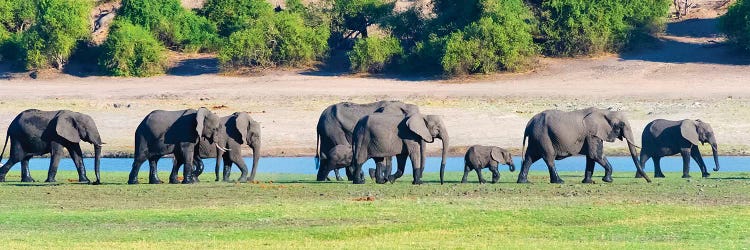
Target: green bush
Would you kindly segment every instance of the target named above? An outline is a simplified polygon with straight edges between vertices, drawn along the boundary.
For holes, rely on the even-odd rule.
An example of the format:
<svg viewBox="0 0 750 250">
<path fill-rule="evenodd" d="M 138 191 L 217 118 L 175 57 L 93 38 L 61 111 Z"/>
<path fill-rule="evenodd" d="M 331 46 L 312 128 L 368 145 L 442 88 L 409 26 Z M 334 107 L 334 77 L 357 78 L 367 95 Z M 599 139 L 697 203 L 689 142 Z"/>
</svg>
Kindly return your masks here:
<svg viewBox="0 0 750 250">
<path fill-rule="evenodd" d="M 207 19 L 187 10 L 182 7 L 179 0 L 122 0 L 122 6 L 118 12 L 118 19 L 125 19 L 134 24 L 144 26 L 149 30 L 161 41 L 168 47 L 177 50 L 186 52 L 209 51 L 216 51 L 219 41 L 217 34 L 217 29 L 215 25 Z"/>
<path fill-rule="evenodd" d="M 16 23 L 18 28 L 17 39 L 10 39 L 16 44 L 7 46 L 19 48 L 15 51 L 3 50 L 8 53 L 15 53 L 15 55 L 4 54 L 3 58 L 16 58 L 28 69 L 55 67 L 59 69 L 63 67 L 78 41 L 87 39 L 90 34 L 89 14 L 91 7 L 91 2 L 86 0 L 34 0 L 35 9 L 22 11 L 25 18 L 34 17 L 34 20 L 24 19 L 23 24 Z M 27 4 L 24 8 L 31 8 Z M 24 31 L 26 26 L 30 27 Z"/>
<path fill-rule="evenodd" d="M 669 6 L 669 0 L 633 0 L 629 1 L 613 0 L 594 0 L 590 1 L 570 0 L 551 0 L 541 2 L 540 32 L 547 41 L 542 45 L 546 54 L 556 56 L 569 56 L 584 55 L 605 52 L 616 52 L 648 39 L 655 33 L 663 30 L 664 22 Z"/>
<path fill-rule="evenodd" d="M 217 24 L 220 35 L 226 37 L 237 31 L 251 27 L 255 21 L 272 15 L 274 11 L 272 5 L 265 0 L 206 0 L 201 12 L 210 20 Z"/>
<path fill-rule="evenodd" d="M 381 72 L 392 63 L 397 62 L 398 58 L 403 55 L 403 50 L 397 38 L 387 37 L 382 38 L 376 37 L 357 39 L 352 49 L 348 54 L 349 59 L 351 63 L 351 70 L 358 72 L 369 72 L 374 73 Z"/>
<path fill-rule="evenodd" d="M 750 52 L 750 1 L 746 0 L 739 0 L 731 6 L 726 14 L 720 18 L 719 26 L 720 30 L 726 34 L 730 42 L 734 43 L 738 47 L 746 52 Z"/>
<path fill-rule="evenodd" d="M 325 26 L 314 28 L 306 26 L 303 19 L 299 14 L 285 11 L 274 14 L 266 18 L 257 21 L 250 27 L 232 34 L 229 38 L 227 44 L 220 49 L 218 57 L 221 66 L 224 70 L 239 67 L 264 66 L 294 66 L 307 65 L 318 59 L 322 58 L 327 52 L 327 41 L 329 33 Z"/>
<path fill-rule="evenodd" d="M 374 24 L 379 23 L 385 20 L 387 16 L 391 14 L 395 5 L 395 1 L 383 0 L 337 0 L 333 2 L 332 17 L 332 29 L 331 42 L 337 45 L 346 39 L 358 36 L 368 38 L 368 27 Z"/>
<path fill-rule="evenodd" d="M 0 30 L 4 30 L 11 33 L 24 31 L 31 27 L 34 22 L 35 24 L 37 12 L 36 1 L 1 0 L 0 1 L 0 26 L 1 24 Z"/>
<path fill-rule="evenodd" d="M 166 62 L 165 49 L 161 43 L 155 39 L 149 31 L 142 27 L 131 23 L 126 20 L 117 20 L 111 25 L 109 36 L 102 46 L 102 53 L 98 63 L 107 72 L 112 75 L 119 76 L 136 76 L 141 77 L 155 75 L 164 73 L 166 66 Z"/>
</svg>

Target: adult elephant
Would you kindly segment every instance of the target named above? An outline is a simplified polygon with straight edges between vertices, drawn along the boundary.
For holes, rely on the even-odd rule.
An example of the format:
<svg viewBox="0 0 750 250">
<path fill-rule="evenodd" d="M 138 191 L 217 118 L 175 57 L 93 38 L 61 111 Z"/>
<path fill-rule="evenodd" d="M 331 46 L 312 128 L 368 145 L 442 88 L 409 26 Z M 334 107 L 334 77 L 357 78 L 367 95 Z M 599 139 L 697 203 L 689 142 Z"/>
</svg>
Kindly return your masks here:
<svg viewBox="0 0 750 250">
<path fill-rule="evenodd" d="M 403 175 L 407 156 L 411 159 L 413 170 L 413 184 L 423 184 L 421 179 L 425 164 L 425 149 L 426 143 L 432 143 L 436 137 L 442 140 L 442 158 L 440 170 L 440 181 L 443 185 L 443 179 L 447 152 L 449 145 L 449 137 L 444 123 L 440 117 L 435 115 L 424 115 L 417 113 L 405 117 L 401 115 L 387 114 L 374 114 L 363 117 L 356 125 L 353 136 L 353 156 L 351 170 L 354 184 L 363 184 L 364 180 L 361 167 L 364 162 L 372 157 L 376 163 L 375 177 L 377 183 L 385 183 L 386 175 L 391 173 L 384 173 L 385 166 L 384 161 L 394 156 L 397 156 L 398 168 L 396 174 L 387 176 L 388 181 L 392 182 Z"/>
<path fill-rule="evenodd" d="M 630 125 L 623 112 L 606 110 L 594 108 L 565 112 L 557 110 L 546 110 L 532 117 L 525 128 L 524 137 L 524 147 L 528 137 L 528 146 L 525 153 L 522 167 L 517 180 L 518 184 L 528 182 L 527 177 L 530 165 L 542 158 L 548 166 L 551 183 L 565 183 L 557 174 L 554 161 L 566 158 L 573 155 L 586 155 L 586 169 L 583 183 L 592 183 L 592 178 L 595 162 L 605 168 L 605 176 L 601 179 L 606 182 L 611 182 L 612 167 L 604 154 L 603 147 L 603 141 L 614 142 L 615 139 L 626 140 L 633 161 L 638 172 L 645 175 L 642 167 L 637 158 L 637 153 Z M 647 176 L 646 181 L 652 182 Z"/>
<path fill-rule="evenodd" d="M 364 116 L 375 113 L 388 113 L 404 115 L 419 113 L 419 109 L 416 105 L 408 104 L 398 101 L 379 101 L 374 103 L 359 104 L 348 102 L 343 102 L 331 105 L 322 112 L 316 127 L 317 133 L 316 164 L 316 168 L 318 168 L 317 181 L 325 181 L 328 175 L 333 169 L 320 166 L 330 166 L 328 153 L 337 145 L 352 145 L 352 133 L 357 122 Z M 351 179 L 348 172 L 347 176 Z M 335 174 L 338 178 L 338 173 Z"/>
<path fill-rule="evenodd" d="M 718 148 L 715 136 L 713 130 L 709 124 L 699 120 L 691 120 L 687 119 L 679 121 L 674 121 L 661 119 L 657 119 L 647 124 L 642 135 L 642 149 L 640 155 L 640 164 L 644 166 L 649 158 L 653 158 L 655 170 L 654 178 L 664 178 L 660 165 L 660 159 L 665 156 L 674 155 L 680 153 L 683 160 L 683 178 L 690 178 L 689 171 L 690 157 L 692 157 L 698 164 L 704 178 L 710 176 L 698 148 L 698 144 L 710 143 L 712 149 L 715 166 L 714 171 L 719 171 Z M 636 173 L 636 179 L 643 176 Z"/>
<path fill-rule="evenodd" d="M 28 163 L 31 157 L 51 153 L 50 165 L 46 182 L 54 182 L 60 160 L 63 156 L 63 149 L 67 150 L 77 169 L 79 177 L 79 182 L 90 182 L 86 175 L 82 150 L 80 146 L 80 141 L 84 141 L 94 145 L 95 168 L 96 181 L 91 184 L 100 184 L 100 166 L 101 150 L 103 143 L 94 120 L 89 115 L 68 110 L 48 111 L 43 111 L 35 109 L 29 109 L 18 114 L 8 127 L 6 138 L 0 157 L 0 161 L 10 138 L 11 144 L 9 160 L 0 168 L 0 182 L 4 182 L 6 174 L 15 163 L 21 161 L 21 182 L 34 182 L 29 170 Z"/>
<path fill-rule="evenodd" d="M 251 118 L 249 114 L 245 112 L 237 112 L 229 116 L 222 117 L 221 122 L 224 128 L 221 142 L 217 142 L 222 148 L 226 148 L 227 152 L 223 152 L 211 142 L 205 138 L 201 138 L 199 148 L 199 158 L 209 158 L 216 157 L 221 155 L 224 163 L 223 174 L 222 180 L 228 182 L 231 171 L 232 164 L 236 164 L 241 171 L 241 175 L 238 180 L 240 182 L 253 181 L 255 176 L 260 156 L 261 142 L 261 128 L 259 123 Z M 247 145 L 253 150 L 253 160 L 251 173 L 248 179 L 248 169 L 242 156 L 241 151 L 243 143 Z M 216 182 L 220 180 L 220 162 L 218 157 L 215 169 Z M 196 176 L 198 176 L 203 171 L 202 164 L 195 164 L 198 166 Z M 173 168 L 173 172 L 178 171 Z"/>
<path fill-rule="evenodd" d="M 128 184 L 137 184 L 139 170 L 144 161 L 148 160 L 150 169 L 149 174 L 149 184 L 162 184 L 157 174 L 157 162 L 163 155 L 173 154 L 176 162 L 184 163 L 183 174 L 184 178 L 182 183 L 191 183 L 195 181 L 193 173 L 193 162 L 200 138 L 205 138 L 216 147 L 222 149 L 218 142 L 224 140 L 221 136 L 222 124 L 219 117 L 205 108 L 174 111 L 155 110 L 148 114 L 138 126 L 135 133 L 135 145 L 134 160 L 130 174 Z M 170 177 L 170 183 L 177 183 L 177 177 L 174 171 Z"/>
</svg>

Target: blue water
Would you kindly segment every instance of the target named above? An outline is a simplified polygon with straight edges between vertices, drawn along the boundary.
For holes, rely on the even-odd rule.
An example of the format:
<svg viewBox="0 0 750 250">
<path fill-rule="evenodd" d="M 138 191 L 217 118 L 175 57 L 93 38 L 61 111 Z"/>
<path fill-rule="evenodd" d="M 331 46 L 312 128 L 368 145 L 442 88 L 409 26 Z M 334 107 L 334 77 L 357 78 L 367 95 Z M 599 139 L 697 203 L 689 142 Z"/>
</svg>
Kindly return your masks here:
<svg viewBox="0 0 750 250">
<path fill-rule="evenodd" d="M 260 159 L 258 173 L 279 173 L 312 174 L 317 173 L 313 157 L 266 157 Z M 721 171 L 733 172 L 749 171 L 750 157 L 744 156 L 723 156 L 719 159 L 721 166 Z M 133 160 L 129 158 L 102 158 L 101 163 L 102 171 L 113 171 L 130 172 Z M 583 172 L 585 168 L 585 157 L 570 157 L 563 160 L 556 161 L 556 166 L 559 171 L 578 171 Z M 607 157 L 616 171 L 634 172 L 635 168 L 630 157 Z M 667 172 L 682 172 L 682 159 L 678 157 L 666 157 L 661 160 L 662 171 Z M 463 157 L 451 157 L 447 159 L 446 171 L 463 171 Z M 47 170 L 49 166 L 49 158 L 32 158 L 29 164 L 31 170 Z M 440 157 L 428 157 L 425 172 L 439 172 Z M 159 172 L 171 172 L 172 158 L 162 158 L 159 163 Z M 73 162 L 69 159 L 62 159 L 59 166 L 59 170 L 75 170 Z M 211 159 L 205 159 L 203 163 L 206 167 L 205 172 L 213 172 L 215 161 Z M 532 165 L 531 170 L 547 171 L 546 165 L 540 160 Z M 93 159 L 87 157 L 84 161 L 88 171 L 93 171 Z M 711 173 L 714 166 L 713 159 L 709 157 L 703 157 Z M 367 168 L 374 168 L 374 162 L 370 160 L 364 164 L 363 169 L 366 174 Z M 650 159 L 645 166 L 647 172 L 653 171 L 653 164 Z M 514 157 L 515 166 L 520 169 L 522 160 L 520 157 Z M 699 170 L 697 163 L 691 160 L 691 172 Z M 147 172 L 149 168 L 147 162 L 141 166 L 141 172 Z M 406 173 L 411 174 L 411 162 L 407 161 Z M 11 170 L 16 171 L 20 170 L 20 163 L 16 163 Z M 245 158 L 246 164 L 250 167 L 252 162 L 252 158 Z M 507 172 L 508 168 L 504 165 L 500 167 L 501 172 Z M 604 170 L 597 164 L 595 171 L 599 172 Z M 235 165 L 232 171 L 238 174 L 238 170 Z M 393 161 L 395 171 L 396 164 L 395 157 Z M 344 174 L 343 169 L 340 174 Z"/>
</svg>

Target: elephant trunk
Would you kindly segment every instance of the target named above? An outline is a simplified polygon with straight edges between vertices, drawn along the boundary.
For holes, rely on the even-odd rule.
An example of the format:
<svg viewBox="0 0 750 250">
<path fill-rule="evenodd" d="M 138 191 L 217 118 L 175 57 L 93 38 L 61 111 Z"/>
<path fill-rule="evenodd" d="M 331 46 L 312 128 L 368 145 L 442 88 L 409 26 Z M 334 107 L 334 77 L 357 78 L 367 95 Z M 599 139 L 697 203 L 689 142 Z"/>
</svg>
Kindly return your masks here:
<svg viewBox="0 0 750 250">
<path fill-rule="evenodd" d="M 95 159 L 94 168 L 95 172 L 96 180 L 93 184 L 96 185 L 101 184 L 100 177 L 100 162 L 102 145 L 100 144 L 95 144 L 94 147 L 94 155 Z"/>
<path fill-rule="evenodd" d="M 260 142 L 255 142 L 252 148 L 253 150 L 253 159 L 252 168 L 249 179 L 248 180 L 252 182 L 252 180 L 253 182 L 255 177 L 258 164 L 261 153 L 261 146 Z"/>
<path fill-rule="evenodd" d="M 715 164 L 715 168 L 712 170 L 716 171 L 719 171 L 720 167 L 718 157 L 718 149 L 717 142 L 716 144 L 715 142 L 711 144 L 712 148 L 713 157 Z"/>
<path fill-rule="evenodd" d="M 449 147 L 449 138 L 447 134 L 443 133 L 441 136 L 442 144 L 442 156 L 440 168 L 440 180 L 441 186 L 444 182 L 444 176 L 446 161 L 446 159 Z"/>
<path fill-rule="evenodd" d="M 636 146 L 629 140 L 627 141 L 630 154 L 635 165 L 638 173 L 645 178 L 647 182 L 651 183 L 651 180 L 645 172 L 639 161 L 637 156 L 638 156 L 636 148 Z"/>
<path fill-rule="evenodd" d="M 220 179 L 220 168 L 222 156 L 224 152 L 221 150 L 217 148 L 215 158 L 215 180 L 217 183 Z"/>
</svg>

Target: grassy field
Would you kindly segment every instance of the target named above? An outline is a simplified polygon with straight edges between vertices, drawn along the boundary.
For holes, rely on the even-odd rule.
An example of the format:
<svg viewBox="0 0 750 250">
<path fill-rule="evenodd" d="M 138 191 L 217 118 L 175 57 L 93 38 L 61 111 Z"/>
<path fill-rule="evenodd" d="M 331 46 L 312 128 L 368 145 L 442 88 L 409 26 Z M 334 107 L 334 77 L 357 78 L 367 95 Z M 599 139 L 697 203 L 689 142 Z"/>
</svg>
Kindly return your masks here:
<svg viewBox="0 0 750 250">
<path fill-rule="evenodd" d="M 454 181 L 442 186 L 436 183 L 437 175 L 431 172 L 425 177 L 432 183 L 412 187 L 409 175 L 392 185 L 374 185 L 371 180 L 365 185 L 352 185 L 345 182 L 316 183 L 311 175 L 259 175 L 260 183 L 216 183 L 208 176 L 196 185 L 125 185 L 127 173 L 104 173 L 105 185 L 93 186 L 68 182 L 77 179 L 75 172 L 61 172 L 58 176 L 59 184 L 8 182 L 0 185 L 0 248 L 209 248 L 381 248 L 576 248 L 580 247 L 714 249 L 748 247 L 750 241 L 750 174 L 717 172 L 709 179 L 680 179 L 678 173 L 668 173 L 667 177 L 648 184 L 629 173 L 616 174 L 615 183 L 583 185 L 579 172 L 562 173 L 568 184 L 548 184 L 547 172 L 532 172 L 530 178 L 535 183 L 526 185 L 515 184 L 515 174 L 504 173 L 500 184 L 478 185 L 474 174 L 470 175 L 471 184 L 460 184 Z M 8 174 L 9 181 L 19 181 L 19 171 Z M 448 180 L 459 180 L 461 173 L 448 173 Z M 37 179 L 44 179 L 46 172 L 32 172 Z"/>
</svg>

